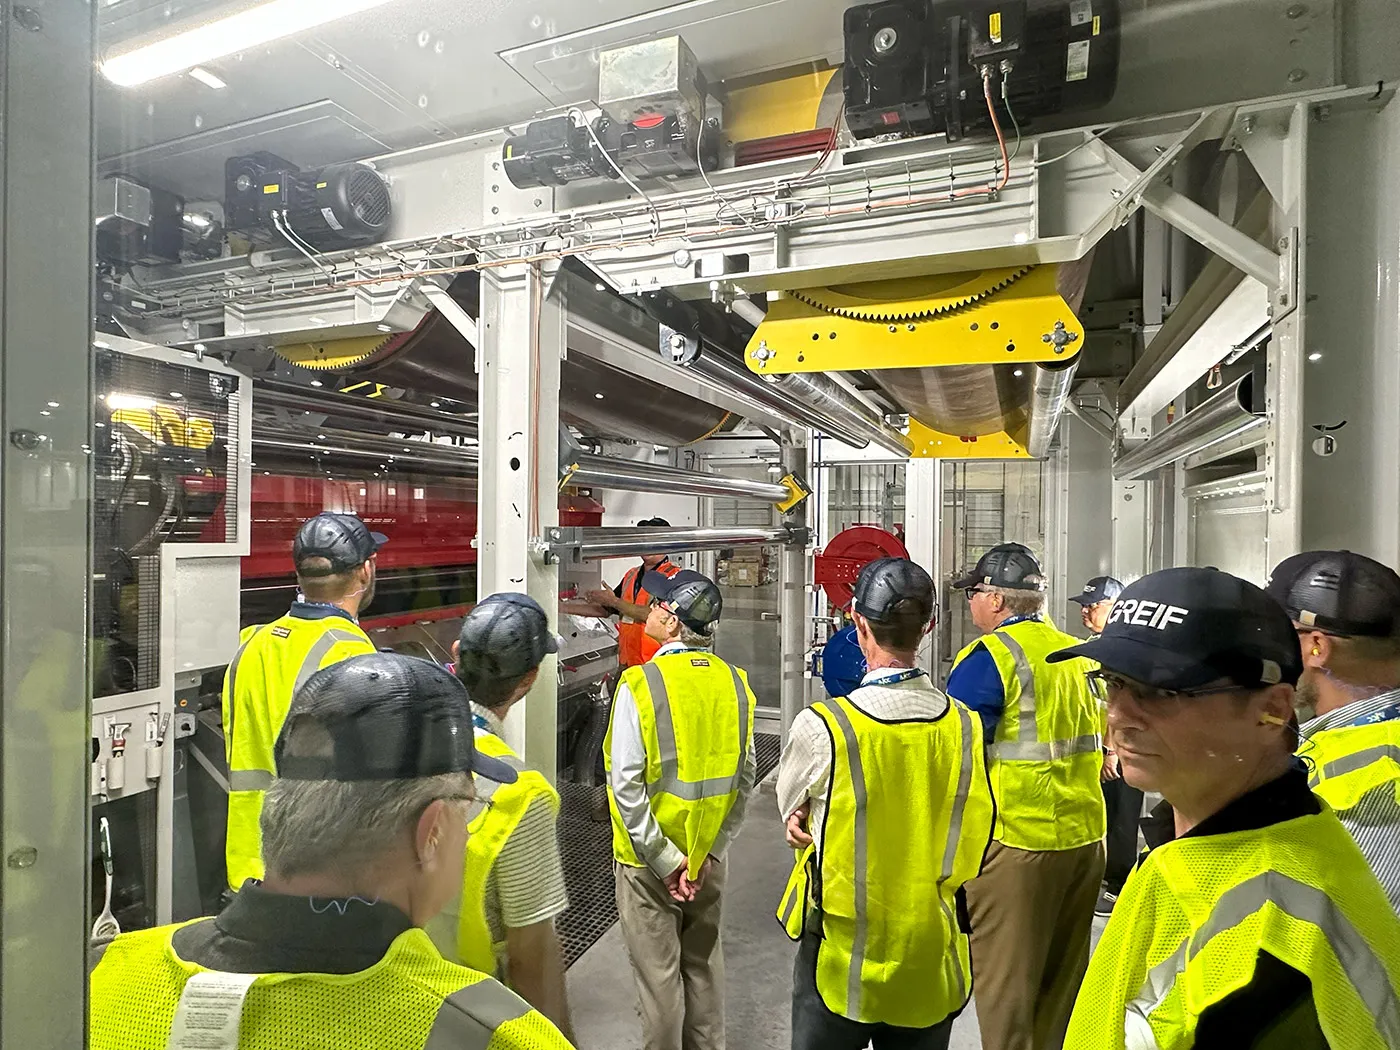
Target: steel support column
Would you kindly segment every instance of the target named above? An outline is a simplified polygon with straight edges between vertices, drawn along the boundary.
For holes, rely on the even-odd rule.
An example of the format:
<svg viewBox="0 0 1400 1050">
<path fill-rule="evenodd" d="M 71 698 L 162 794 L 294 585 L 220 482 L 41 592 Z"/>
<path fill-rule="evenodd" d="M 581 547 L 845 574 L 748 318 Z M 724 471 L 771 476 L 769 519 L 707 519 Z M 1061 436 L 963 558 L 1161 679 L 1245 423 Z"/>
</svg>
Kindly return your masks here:
<svg viewBox="0 0 1400 1050">
<path fill-rule="evenodd" d="M 941 562 L 941 524 L 943 460 L 912 457 L 905 465 L 905 544 L 911 559 L 927 571 L 935 584 L 935 608 L 942 608 L 936 592 Z M 919 665 L 936 676 L 941 654 L 938 650 L 942 632 L 934 630 L 926 636 L 919 650 Z"/>
<path fill-rule="evenodd" d="M 780 697 L 784 745 L 792 722 L 807 704 L 806 655 L 809 634 L 807 620 L 808 616 L 812 560 L 804 546 L 783 547 L 780 559 Z M 782 448 L 784 470 L 805 477 L 809 472 L 809 438 L 805 431 L 783 439 Z M 806 528 L 808 522 L 807 502 L 803 502 L 784 518 L 785 523 Z"/>
<path fill-rule="evenodd" d="M 478 327 L 479 409 L 478 597 L 501 591 L 525 591 L 541 603 L 555 623 L 558 613 L 558 571 L 536 548 L 535 539 L 558 522 L 557 480 L 560 361 L 565 345 L 564 310 L 549 294 L 549 279 L 538 267 L 484 271 L 481 284 L 481 322 Z M 508 741 L 533 766 L 553 780 L 556 767 L 557 700 L 557 662 L 548 656 L 526 701 L 506 725 Z"/>
<path fill-rule="evenodd" d="M 5 10 L 0 22 L 0 183 L 0 430 L 5 438 L 0 448 L 0 618 L 0 972 L 0 1045 L 27 1050 L 67 1050 L 85 1045 L 87 979 L 90 742 L 87 599 L 90 555 L 91 338 L 94 24 L 97 5 L 66 1 Z"/>
</svg>

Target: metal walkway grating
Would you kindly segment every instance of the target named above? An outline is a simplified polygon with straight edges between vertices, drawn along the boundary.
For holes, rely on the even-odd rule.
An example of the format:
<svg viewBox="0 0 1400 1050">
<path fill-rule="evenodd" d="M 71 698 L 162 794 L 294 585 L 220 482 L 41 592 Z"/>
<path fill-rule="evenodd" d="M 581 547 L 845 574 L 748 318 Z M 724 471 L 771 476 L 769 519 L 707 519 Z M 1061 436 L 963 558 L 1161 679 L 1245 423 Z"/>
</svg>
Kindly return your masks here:
<svg viewBox="0 0 1400 1050">
<path fill-rule="evenodd" d="M 561 809 L 558 825 L 558 834 L 570 907 L 555 921 L 564 963 L 570 967 L 617 922 L 612 866 L 611 825 L 607 817 L 604 787 L 591 788 L 567 781 L 560 781 Z M 781 748 L 780 737 L 772 734 L 755 734 L 755 755 L 759 782 L 777 766 Z M 600 813 L 603 819 L 595 819 L 595 813 Z"/>
</svg>

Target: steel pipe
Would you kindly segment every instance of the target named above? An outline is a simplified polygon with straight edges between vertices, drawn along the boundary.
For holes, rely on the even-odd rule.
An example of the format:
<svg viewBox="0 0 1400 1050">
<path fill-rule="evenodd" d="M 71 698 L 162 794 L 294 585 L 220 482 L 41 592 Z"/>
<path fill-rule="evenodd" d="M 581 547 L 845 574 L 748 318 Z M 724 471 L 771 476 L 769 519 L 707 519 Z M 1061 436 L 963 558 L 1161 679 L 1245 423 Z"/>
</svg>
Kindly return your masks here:
<svg viewBox="0 0 1400 1050">
<path fill-rule="evenodd" d="M 318 465 L 322 470 L 326 462 L 348 461 L 355 469 L 364 470 L 367 466 L 406 472 L 417 472 L 445 477 L 460 478 L 478 476 L 478 459 L 476 450 L 472 449 L 332 430 L 324 430 L 315 435 L 268 431 L 258 426 L 251 437 L 255 469 L 294 472 Z"/>
<path fill-rule="evenodd" d="M 415 404 L 367 398 L 272 381 L 259 380 L 254 383 L 253 399 L 255 408 L 268 405 L 294 412 L 305 412 L 378 424 L 388 429 L 400 429 L 406 431 L 427 431 L 475 438 L 479 435 L 476 421 L 437 412 Z"/>
<path fill-rule="evenodd" d="M 1234 382 L 1133 450 L 1117 458 L 1112 468 L 1115 481 L 1140 480 L 1161 468 L 1255 429 L 1264 427 L 1262 390 L 1256 402 L 1256 390 L 1260 385 L 1252 372 Z"/>
<path fill-rule="evenodd" d="M 552 529 L 545 545 L 551 551 L 575 560 L 591 560 L 649 554 L 674 553 L 718 549 L 739 546 L 806 543 L 807 530 L 782 526 L 772 527 L 676 528 L 598 528 Z"/>
<path fill-rule="evenodd" d="M 636 462 L 585 453 L 580 453 L 568 458 L 578 466 L 568 478 L 568 484 L 639 492 L 753 499 L 772 504 L 787 500 L 791 494 L 786 486 L 776 483 L 680 469 L 667 465 Z"/>
<path fill-rule="evenodd" d="M 887 424 L 881 416 L 826 375 L 819 373 L 791 373 L 779 376 L 764 377 L 768 385 L 813 408 L 864 440 L 859 447 L 873 443 L 906 459 L 912 452 L 913 444 L 908 437 Z"/>
<path fill-rule="evenodd" d="M 1078 357 L 1059 367 L 1036 366 L 1031 399 L 1027 451 L 1032 458 L 1039 459 L 1044 457 L 1048 452 L 1069 398 L 1071 386 L 1078 364 Z"/>
</svg>

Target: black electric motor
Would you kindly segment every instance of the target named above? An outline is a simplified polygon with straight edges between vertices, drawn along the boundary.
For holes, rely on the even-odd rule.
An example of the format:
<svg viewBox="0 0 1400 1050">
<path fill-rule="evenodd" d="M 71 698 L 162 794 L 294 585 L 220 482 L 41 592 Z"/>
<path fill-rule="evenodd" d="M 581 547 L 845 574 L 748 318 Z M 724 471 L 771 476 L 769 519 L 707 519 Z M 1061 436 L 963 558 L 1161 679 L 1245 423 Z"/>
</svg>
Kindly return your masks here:
<svg viewBox="0 0 1400 1050">
<path fill-rule="evenodd" d="M 381 176 L 370 167 L 358 162 L 333 164 L 305 171 L 272 153 L 260 152 L 230 159 L 226 162 L 225 207 L 227 229 L 241 233 L 256 244 L 271 246 L 300 241 L 319 251 L 331 251 L 371 244 L 386 238 L 393 213 L 389 188 Z"/>
<path fill-rule="evenodd" d="M 951 140 L 993 132 L 984 92 L 984 73 L 990 74 L 993 103 L 1004 127 L 1013 115 L 1023 128 L 1039 117 L 1102 106 L 1112 98 L 1118 78 L 1120 18 L 1118 0 L 886 0 L 848 9 L 845 15 L 846 66 L 844 83 L 847 124 L 857 139 L 886 134 L 918 135 L 942 132 Z"/>
</svg>

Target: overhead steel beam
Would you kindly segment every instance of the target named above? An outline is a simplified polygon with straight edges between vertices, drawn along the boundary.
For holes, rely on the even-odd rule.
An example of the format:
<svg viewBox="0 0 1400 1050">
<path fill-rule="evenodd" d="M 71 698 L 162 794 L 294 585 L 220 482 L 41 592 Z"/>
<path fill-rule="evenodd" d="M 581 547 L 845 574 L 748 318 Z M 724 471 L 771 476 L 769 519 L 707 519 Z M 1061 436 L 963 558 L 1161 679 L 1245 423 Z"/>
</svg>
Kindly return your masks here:
<svg viewBox="0 0 1400 1050">
<path fill-rule="evenodd" d="M 478 434 L 478 425 L 474 420 L 459 416 L 453 416 L 414 404 L 380 399 L 372 400 L 361 397 L 274 381 L 256 380 L 253 389 L 254 407 L 271 406 L 293 412 L 301 412 L 329 417 L 339 417 L 377 424 L 387 429 L 401 429 L 406 432 L 423 431 L 475 438 Z"/>
<path fill-rule="evenodd" d="M 1280 266 L 1281 256 L 1160 181 L 1147 187 L 1142 192 L 1142 207 L 1158 216 L 1269 289 L 1277 289 L 1281 282 Z"/>
</svg>

